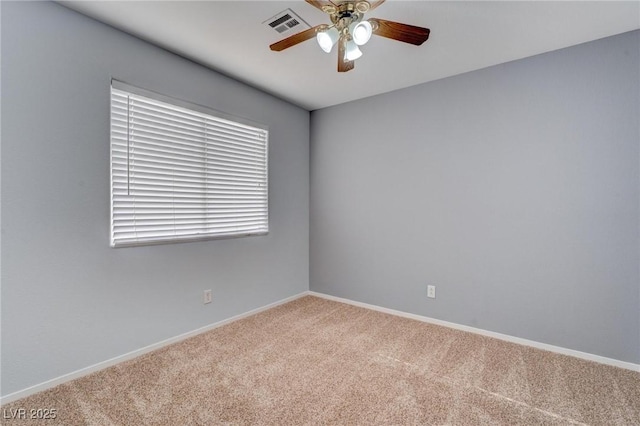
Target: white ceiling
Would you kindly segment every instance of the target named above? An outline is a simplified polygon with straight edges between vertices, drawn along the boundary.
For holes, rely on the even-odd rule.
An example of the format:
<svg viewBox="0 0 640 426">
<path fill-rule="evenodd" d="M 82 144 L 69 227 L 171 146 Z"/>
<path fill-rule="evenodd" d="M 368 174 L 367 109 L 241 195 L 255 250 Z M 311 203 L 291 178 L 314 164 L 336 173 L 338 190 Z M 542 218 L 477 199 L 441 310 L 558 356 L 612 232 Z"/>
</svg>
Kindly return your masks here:
<svg viewBox="0 0 640 426">
<path fill-rule="evenodd" d="M 272 52 L 268 46 L 284 37 L 262 23 L 285 9 L 290 8 L 311 26 L 329 22 L 327 15 L 303 1 L 237 1 L 60 1 L 66 6 L 298 105 L 309 110 L 318 109 L 570 46 L 640 28 L 640 1 L 583 1 L 577 2 L 555 1 L 405 1 L 389 0 L 364 17 L 376 17 L 431 28 L 430 40 L 419 47 L 375 36 L 362 48 L 363 56 L 355 62 L 355 70 L 345 73 L 337 73 L 337 51 L 325 54 L 312 39 L 281 52 Z"/>
</svg>

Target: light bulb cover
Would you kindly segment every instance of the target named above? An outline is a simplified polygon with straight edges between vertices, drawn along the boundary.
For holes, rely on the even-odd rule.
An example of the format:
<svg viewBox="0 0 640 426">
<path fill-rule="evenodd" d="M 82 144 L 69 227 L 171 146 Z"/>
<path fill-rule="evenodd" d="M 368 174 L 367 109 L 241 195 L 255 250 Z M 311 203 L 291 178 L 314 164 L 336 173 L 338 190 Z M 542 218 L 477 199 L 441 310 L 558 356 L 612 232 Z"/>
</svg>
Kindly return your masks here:
<svg viewBox="0 0 640 426">
<path fill-rule="evenodd" d="M 339 31 L 335 27 L 331 27 L 331 28 L 323 30 L 318 32 L 316 36 L 318 43 L 323 51 L 327 53 L 330 53 L 333 47 L 337 41 L 339 37 Z"/>
<path fill-rule="evenodd" d="M 362 56 L 362 52 L 358 47 L 358 46 L 354 41 L 353 39 L 349 39 L 346 43 L 345 50 L 345 60 L 348 61 L 353 61 L 361 57 Z"/>
<path fill-rule="evenodd" d="M 371 37 L 372 33 L 372 26 L 367 20 L 354 23 L 350 26 L 350 33 L 352 37 L 354 42 L 358 45 L 363 45 L 367 43 Z"/>
</svg>

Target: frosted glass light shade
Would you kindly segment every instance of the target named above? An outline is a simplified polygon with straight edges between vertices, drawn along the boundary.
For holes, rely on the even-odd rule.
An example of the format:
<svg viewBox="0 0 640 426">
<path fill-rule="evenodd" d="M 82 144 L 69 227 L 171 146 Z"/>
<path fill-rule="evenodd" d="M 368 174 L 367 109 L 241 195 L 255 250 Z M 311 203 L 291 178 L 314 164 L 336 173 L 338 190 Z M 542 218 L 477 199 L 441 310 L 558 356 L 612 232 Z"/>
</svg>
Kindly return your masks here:
<svg viewBox="0 0 640 426">
<path fill-rule="evenodd" d="M 316 36 L 318 43 L 323 51 L 327 53 L 330 53 L 333 47 L 337 41 L 339 37 L 339 31 L 334 27 L 328 29 L 323 31 L 319 31 Z"/>
<path fill-rule="evenodd" d="M 363 45 L 367 43 L 371 37 L 372 33 L 372 28 L 371 24 L 367 21 L 361 21 L 361 22 L 354 24 L 350 30 L 353 40 L 357 45 Z"/>
<path fill-rule="evenodd" d="M 350 61 L 356 60 L 357 59 L 362 56 L 362 52 L 358 47 L 356 43 L 352 40 L 348 40 L 346 44 L 345 60 Z"/>
</svg>

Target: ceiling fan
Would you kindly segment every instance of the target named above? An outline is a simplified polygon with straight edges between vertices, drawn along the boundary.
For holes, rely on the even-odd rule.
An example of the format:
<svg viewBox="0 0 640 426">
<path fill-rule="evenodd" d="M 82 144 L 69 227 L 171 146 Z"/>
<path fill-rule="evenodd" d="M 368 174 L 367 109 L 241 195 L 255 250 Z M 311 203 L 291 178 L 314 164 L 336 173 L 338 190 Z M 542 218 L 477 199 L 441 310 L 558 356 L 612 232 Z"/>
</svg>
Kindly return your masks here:
<svg viewBox="0 0 640 426">
<path fill-rule="evenodd" d="M 380 6 L 386 0 L 360 0 L 356 1 L 322 0 L 305 0 L 306 2 L 328 14 L 332 23 L 331 25 L 321 24 L 296 34 L 270 45 L 270 49 L 274 51 L 281 51 L 315 37 L 323 51 L 329 53 L 335 44 L 338 44 L 338 72 L 346 72 L 354 69 L 354 61 L 363 54 L 357 46 L 364 45 L 370 38 L 372 34 L 419 46 L 427 40 L 430 33 L 429 29 L 376 18 L 363 19 L 364 14 Z"/>
</svg>

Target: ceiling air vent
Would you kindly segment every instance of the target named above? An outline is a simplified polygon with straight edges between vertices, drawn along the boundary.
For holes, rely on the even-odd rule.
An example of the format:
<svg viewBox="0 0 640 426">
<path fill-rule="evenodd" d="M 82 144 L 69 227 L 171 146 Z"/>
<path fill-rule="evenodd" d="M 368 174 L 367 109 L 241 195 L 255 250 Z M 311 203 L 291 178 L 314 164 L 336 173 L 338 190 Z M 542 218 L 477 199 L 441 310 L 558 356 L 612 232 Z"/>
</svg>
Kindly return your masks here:
<svg viewBox="0 0 640 426">
<path fill-rule="evenodd" d="M 290 9 L 286 9 L 262 23 L 266 25 L 281 35 L 288 35 L 297 33 L 309 28 L 311 27 Z"/>
</svg>

